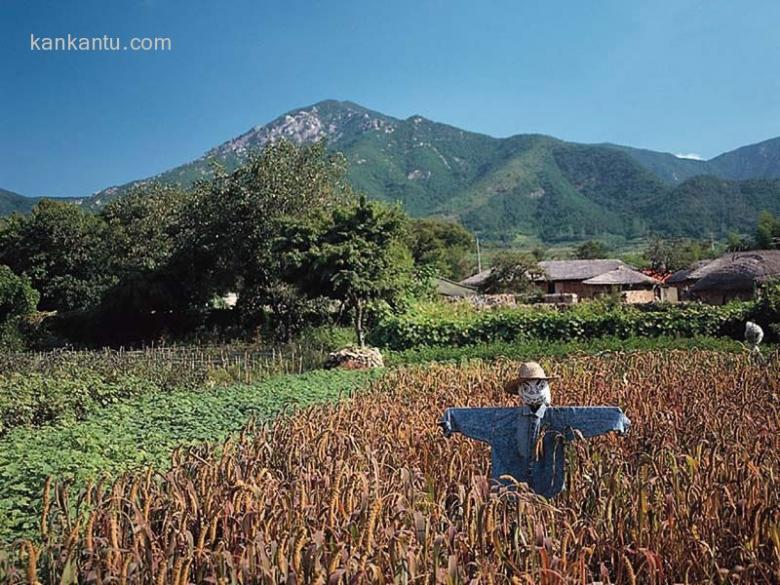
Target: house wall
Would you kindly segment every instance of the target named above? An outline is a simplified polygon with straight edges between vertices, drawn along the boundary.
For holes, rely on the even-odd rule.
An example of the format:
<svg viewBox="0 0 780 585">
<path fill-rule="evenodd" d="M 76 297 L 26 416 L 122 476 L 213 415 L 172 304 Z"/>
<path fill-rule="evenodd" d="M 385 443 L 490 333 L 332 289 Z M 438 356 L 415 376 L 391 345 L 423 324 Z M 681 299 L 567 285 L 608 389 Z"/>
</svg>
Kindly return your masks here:
<svg viewBox="0 0 780 585">
<path fill-rule="evenodd" d="M 655 292 L 651 289 L 644 290 L 627 290 L 622 293 L 624 302 L 631 304 L 641 304 L 654 302 L 656 299 Z"/>
<path fill-rule="evenodd" d="M 611 294 L 615 290 L 619 289 L 626 293 L 630 293 L 626 298 L 626 302 L 635 303 L 642 303 L 653 302 L 657 298 L 652 286 L 646 285 L 637 285 L 637 288 L 632 290 L 625 287 L 620 287 L 616 285 L 587 285 L 580 281 L 554 281 L 555 290 L 555 294 L 577 294 L 579 299 L 591 299 L 599 296 Z"/>
<path fill-rule="evenodd" d="M 585 298 L 592 298 L 600 294 L 604 294 L 609 291 L 596 286 L 585 285 L 580 281 L 554 281 L 554 294 L 563 294 L 570 293 L 577 294 L 580 299 Z"/>
<path fill-rule="evenodd" d="M 676 303 L 680 301 L 679 292 L 678 288 L 673 286 L 664 286 L 659 289 L 660 291 L 660 300 L 664 302 Z"/>
<path fill-rule="evenodd" d="M 673 284 L 668 287 L 671 288 L 675 288 L 677 292 L 677 296 L 678 300 L 690 300 L 691 296 L 689 291 L 690 287 L 696 282 L 693 280 L 685 280 L 685 281 Z"/>
<path fill-rule="evenodd" d="M 749 291 L 711 290 L 713 291 L 703 291 L 695 293 L 696 298 L 708 304 L 717 305 L 722 305 L 736 299 L 741 300 L 750 300 L 754 298 L 753 292 Z"/>
</svg>

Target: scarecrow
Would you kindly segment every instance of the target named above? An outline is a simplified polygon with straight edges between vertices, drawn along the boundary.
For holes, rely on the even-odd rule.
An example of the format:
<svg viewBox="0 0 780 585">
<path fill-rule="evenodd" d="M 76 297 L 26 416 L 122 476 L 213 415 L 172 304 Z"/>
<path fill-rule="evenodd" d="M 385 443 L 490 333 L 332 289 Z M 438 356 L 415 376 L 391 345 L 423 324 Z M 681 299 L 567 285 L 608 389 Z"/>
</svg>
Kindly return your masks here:
<svg viewBox="0 0 780 585">
<path fill-rule="evenodd" d="M 625 435 L 631 422 L 618 407 L 601 406 L 591 407 L 551 407 L 550 379 L 538 363 L 528 362 L 521 365 L 518 378 L 505 385 L 505 390 L 511 394 L 518 394 L 525 405 L 518 408 L 447 408 L 440 424 L 446 437 L 456 432 L 491 445 L 492 478 L 503 485 L 512 485 L 511 479 L 527 483 L 531 490 L 548 498 L 556 495 L 564 488 L 564 443 L 577 438 L 589 438 L 612 431 Z"/>
</svg>

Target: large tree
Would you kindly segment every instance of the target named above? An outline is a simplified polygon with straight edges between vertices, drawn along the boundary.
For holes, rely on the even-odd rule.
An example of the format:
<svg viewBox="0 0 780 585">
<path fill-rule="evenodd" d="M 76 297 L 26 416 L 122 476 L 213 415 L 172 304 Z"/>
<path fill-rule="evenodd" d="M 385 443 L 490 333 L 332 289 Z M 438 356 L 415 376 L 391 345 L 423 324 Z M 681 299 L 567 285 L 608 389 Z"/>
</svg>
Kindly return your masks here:
<svg viewBox="0 0 780 585">
<path fill-rule="evenodd" d="M 774 216 L 770 211 L 762 211 L 759 215 L 757 223 L 755 239 L 757 248 L 762 249 L 772 249 L 780 247 L 780 218 Z"/>
<path fill-rule="evenodd" d="M 653 237 L 648 244 L 644 256 L 650 268 L 659 272 L 677 271 L 688 267 L 695 262 L 713 256 L 713 251 L 707 242 L 685 239 L 670 239 L 666 240 L 659 237 Z"/>
<path fill-rule="evenodd" d="M 149 183 L 137 186 L 128 194 L 111 201 L 101 212 L 108 229 L 107 245 L 115 259 L 116 270 L 121 276 L 160 269 L 168 263 L 174 249 L 183 217 L 187 215 L 192 195 L 174 186 Z"/>
<path fill-rule="evenodd" d="M 275 305 L 265 301 L 279 289 L 279 258 L 273 253 L 272 245 L 286 220 L 293 217 L 303 220 L 350 199 L 351 192 L 346 181 L 346 166 L 342 156 L 327 153 L 324 143 L 300 146 L 284 141 L 269 144 L 262 152 L 252 154 L 246 163 L 231 173 L 218 173 L 214 180 L 198 186 L 182 223 L 170 264 L 171 269 L 182 276 L 182 284 L 190 303 L 203 304 L 216 295 L 234 292 L 239 294 L 238 311 L 255 313 L 258 307 Z"/>
<path fill-rule="evenodd" d="M 351 313 L 357 339 L 361 346 L 365 345 L 366 308 L 374 301 L 383 301 L 392 303 L 400 297 L 408 284 L 412 261 L 404 242 L 406 218 L 399 208 L 387 206 L 378 202 L 370 202 L 362 195 L 358 201 L 338 207 L 314 221 L 297 221 L 289 224 L 284 237 L 277 241 L 277 248 L 282 255 L 287 278 L 298 285 L 304 293 L 313 298 L 326 297 L 342 302 Z"/>
<path fill-rule="evenodd" d="M 103 292 L 115 282 L 111 266 L 112 258 L 106 245 L 106 224 L 100 217 L 83 211 L 73 204 L 43 199 L 27 216 L 14 215 L 0 225 L 0 263 L 8 266 L 17 274 L 26 275 L 41 294 L 41 309 L 66 311 L 94 306 L 99 300 Z"/>
<path fill-rule="evenodd" d="M 470 255 L 475 249 L 475 236 L 460 224 L 436 219 L 415 219 L 410 222 L 408 245 L 417 266 L 433 268 L 439 275 L 456 280 L 460 280 L 471 274 L 473 266 Z"/>
<path fill-rule="evenodd" d="M 526 294 L 532 292 L 535 280 L 543 276 L 543 272 L 532 255 L 524 253 L 507 251 L 497 254 L 492 263 L 491 272 L 480 287 L 483 292 L 491 294 L 508 293 Z"/>
<path fill-rule="evenodd" d="M 40 298 L 39 294 L 32 286 L 28 278 L 14 274 L 7 266 L 0 265 L 0 348 L 22 349 L 24 344 L 23 337 L 20 331 L 21 320 L 35 312 Z"/>
</svg>

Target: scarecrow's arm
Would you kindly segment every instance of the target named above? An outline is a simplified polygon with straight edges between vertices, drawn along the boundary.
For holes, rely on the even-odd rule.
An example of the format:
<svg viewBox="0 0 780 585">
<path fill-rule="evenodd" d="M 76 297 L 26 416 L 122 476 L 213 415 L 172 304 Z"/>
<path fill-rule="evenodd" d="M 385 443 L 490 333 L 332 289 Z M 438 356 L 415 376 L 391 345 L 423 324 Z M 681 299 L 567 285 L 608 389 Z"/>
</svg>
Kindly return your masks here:
<svg viewBox="0 0 780 585">
<path fill-rule="evenodd" d="M 598 407 L 556 407 L 548 409 L 545 422 L 551 430 L 563 433 L 566 439 L 571 440 L 579 437 L 588 438 L 614 431 L 622 435 L 626 433 L 631 425 L 630 421 L 619 407 L 596 406 Z"/>
<path fill-rule="evenodd" d="M 493 436 L 497 415 L 508 409 L 498 408 L 448 408 L 439 424 L 447 437 L 454 432 L 458 432 L 470 438 L 486 442 L 490 442 Z"/>
</svg>

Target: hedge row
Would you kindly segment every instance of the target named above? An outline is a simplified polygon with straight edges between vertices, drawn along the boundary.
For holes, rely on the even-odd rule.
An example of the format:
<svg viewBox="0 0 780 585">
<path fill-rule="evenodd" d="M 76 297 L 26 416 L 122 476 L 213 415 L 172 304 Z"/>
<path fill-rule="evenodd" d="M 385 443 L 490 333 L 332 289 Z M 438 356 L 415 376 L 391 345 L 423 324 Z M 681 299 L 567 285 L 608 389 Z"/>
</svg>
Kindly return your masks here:
<svg viewBox="0 0 780 585">
<path fill-rule="evenodd" d="M 659 305 L 641 308 L 623 305 L 609 307 L 595 303 L 557 310 L 525 308 L 445 313 L 417 309 L 400 315 L 383 315 L 372 329 L 370 343 L 394 350 L 403 350 L 419 346 L 464 346 L 499 341 L 531 340 L 544 341 L 578 341 L 608 336 L 624 339 L 632 337 L 674 337 L 719 336 L 740 337 L 744 329 L 744 323 L 754 312 L 755 302 L 741 302 L 722 306 L 700 305 Z"/>
<path fill-rule="evenodd" d="M 663 336 L 654 338 L 636 338 L 620 339 L 613 337 L 606 337 L 583 341 L 562 341 L 548 342 L 533 340 L 500 341 L 461 347 L 438 347 L 422 346 L 400 351 L 387 351 L 384 355 L 386 366 L 393 366 L 434 362 L 454 362 L 458 363 L 476 359 L 489 361 L 499 359 L 508 359 L 522 361 L 544 357 L 559 357 L 574 354 L 599 354 L 603 352 L 689 350 L 700 350 L 730 352 L 742 352 L 745 348 L 741 342 L 726 338 L 704 337 L 684 338 Z M 774 346 L 764 347 L 764 352 L 772 352 Z"/>
</svg>

